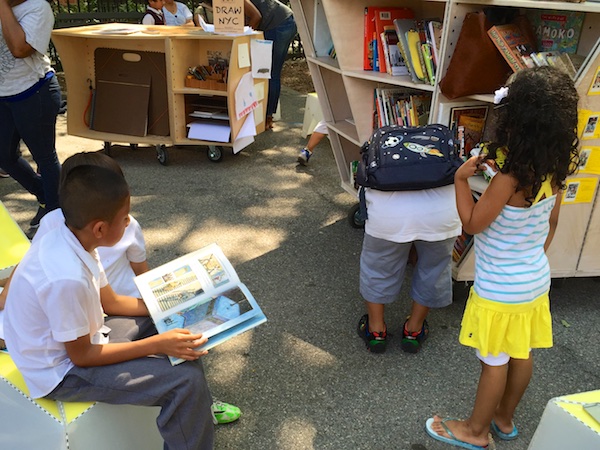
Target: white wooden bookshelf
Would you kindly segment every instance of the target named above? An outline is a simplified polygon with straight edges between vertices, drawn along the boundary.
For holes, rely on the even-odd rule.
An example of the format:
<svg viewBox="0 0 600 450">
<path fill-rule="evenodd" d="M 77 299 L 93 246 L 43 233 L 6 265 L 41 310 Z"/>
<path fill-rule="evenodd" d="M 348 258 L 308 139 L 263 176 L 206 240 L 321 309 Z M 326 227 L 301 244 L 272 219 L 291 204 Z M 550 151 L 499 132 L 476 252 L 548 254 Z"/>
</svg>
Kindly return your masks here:
<svg viewBox="0 0 600 450">
<path fill-rule="evenodd" d="M 330 133 L 331 144 L 339 171 L 342 189 L 352 194 L 357 193 L 350 179 L 349 166 L 351 161 L 359 159 L 360 146 L 367 140 L 373 130 L 373 90 L 378 87 L 400 87 L 432 93 L 430 122 L 448 124 L 450 109 L 455 106 L 484 104 L 489 106 L 493 101 L 493 93 L 449 100 L 440 91 L 439 87 L 413 83 L 409 77 L 395 76 L 363 70 L 364 10 L 365 6 L 399 6 L 412 8 L 417 18 L 441 18 L 444 26 L 442 46 L 436 80 L 442 80 L 447 70 L 466 14 L 490 6 L 500 6 L 516 8 L 523 12 L 530 9 L 542 9 L 586 12 L 577 53 L 585 56 L 592 52 L 600 36 L 600 3 L 585 2 L 581 3 L 521 0 L 352 0 L 290 0 L 303 44 L 309 68 Z M 548 253 L 553 278 L 597 276 L 600 272 L 600 200 L 596 191 L 592 202 L 562 205 L 558 229 Z M 600 101 L 587 96 L 587 91 L 600 61 L 598 56 L 587 74 L 582 74 L 576 82 L 582 99 L 580 107 L 600 111 Z M 468 250 L 454 267 L 453 275 L 456 281 L 471 281 L 474 275 L 474 252 Z M 570 178 L 600 178 L 592 174 L 578 174 Z M 337 60 L 327 56 L 332 44 L 335 48 Z M 600 146 L 600 141 L 584 141 L 586 146 Z M 592 100 L 595 105 L 585 105 Z"/>
</svg>

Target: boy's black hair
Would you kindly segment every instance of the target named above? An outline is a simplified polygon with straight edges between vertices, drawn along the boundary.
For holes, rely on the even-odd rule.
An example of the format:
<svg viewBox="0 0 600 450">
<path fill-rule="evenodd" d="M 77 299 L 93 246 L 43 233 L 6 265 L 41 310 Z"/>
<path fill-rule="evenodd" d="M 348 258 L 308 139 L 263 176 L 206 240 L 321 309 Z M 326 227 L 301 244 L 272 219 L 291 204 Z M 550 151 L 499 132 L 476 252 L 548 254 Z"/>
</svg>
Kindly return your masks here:
<svg viewBox="0 0 600 450">
<path fill-rule="evenodd" d="M 63 184 L 67 175 L 76 167 L 84 165 L 92 165 L 107 168 L 123 176 L 123 171 L 117 162 L 112 158 L 103 153 L 97 152 L 80 152 L 72 155 L 63 161 L 60 175 L 59 186 Z"/>
<path fill-rule="evenodd" d="M 514 80 L 509 86 L 508 96 L 503 100 L 497 110 L 495 129 L 494 147 L 507 147 L 508 151 L 506 160 L 501 172 L 513 175 L 518 181 L 517 191 L 525 190 L 527 199 L 532 202 L 546 177 L 550 174 L 554 185 L 564 189 L 566 177 L 576 171 L 578 164 L 577 109 L 579 96 L 569 75 L 553 67 L 546 66 L 523 70 L 515 74 Z"/>
<path fill-rule="evenodd" d="M 59 203 L 65 218 L 66 224 L 74 229 L 81 230 L 91 222 L 97 220 L 102 220 L 110 223 L 129 196 L 129 188 L 123 176 L 110 169 L 93 165 L 81 165 L 70 170 L 59 189 Z"/>
</svg>

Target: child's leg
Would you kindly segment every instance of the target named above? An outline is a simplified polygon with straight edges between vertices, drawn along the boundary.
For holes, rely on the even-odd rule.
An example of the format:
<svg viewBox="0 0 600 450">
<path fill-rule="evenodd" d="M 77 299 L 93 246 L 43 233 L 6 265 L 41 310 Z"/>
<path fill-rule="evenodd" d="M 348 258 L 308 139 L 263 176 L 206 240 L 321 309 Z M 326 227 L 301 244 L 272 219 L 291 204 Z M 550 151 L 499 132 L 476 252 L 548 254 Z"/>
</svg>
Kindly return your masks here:
<svg viewBox="0 0 600 450">
<path fill-rule="evenodd" d="M 502 432 L 509 433 L 513 431 L 513 418 L 514 412 L 522 397 L 530 381 L 533 370 L 533 360 L 531 352 L 529 358 L 525 360 L 511 358 L 508 364 L 508 371 L 506 387 L 504 393 L 493 417 L 496 424 Z"/>
<path fill-rule="evenodd" d="M 372 303 L 368 301 L 365 301 L 367 312 L 369 316 L 369 332 L 382 332 L 386 331 L 386 327 L 384 317 L 385 304 Z"/>
<path fill-rule="evenodd" d="M 407 331 L 414 332 L 420 332 L 423 326 L 425 320 L 429 312 L 430 308 L 425 306 L 421 305 L 413 300 L 412 303 L 410 316 L 405 324 Z"/>
<path fill-rule="evenodd" d="M 94 367 L 74 367 L 68 372 L 63 381 L 48 397 L 52 399 L 64 401 L 98 401 L 111 404 L 126 404 L 148 406 L 160 406 L 161 410 L 157 419 L 158 429 L 165 442 L 165 448 L 181 450 L 213 449 L 214 441 L 214 429 L 211 411 L 212 398 L 208 388 L 200 361 L 188 361 L 173 367 L 165 355 L 137 359 L 116 364 Z"/>
<path fill-rule="evenodd" d="M 315 131 L 311 134 L 311 135 L 308 142 L 306 146 L 306 149 L 310 151 L 312 153 L 314 149 L 326 135 L 322 133 Z"/>
<path fill-rule="evenodd" d="M 507 379 L 508 365 L 506 364 L 499 366 L 491 366 L 482 362 L 482 369 L 478 386 L 474 407 L 470 417 L 464 421 L 458 420 L 446 421 L 445 424 L 451 431 L 457 439 L 475 445 L 484 446 L 489 443 L 488 433 L 491 421 L 504 392 Z M 450 437 L 441 424 L 441 418 L 436 416 L 432 427 L 435 432 L 442 436 Z"/>
</svg>

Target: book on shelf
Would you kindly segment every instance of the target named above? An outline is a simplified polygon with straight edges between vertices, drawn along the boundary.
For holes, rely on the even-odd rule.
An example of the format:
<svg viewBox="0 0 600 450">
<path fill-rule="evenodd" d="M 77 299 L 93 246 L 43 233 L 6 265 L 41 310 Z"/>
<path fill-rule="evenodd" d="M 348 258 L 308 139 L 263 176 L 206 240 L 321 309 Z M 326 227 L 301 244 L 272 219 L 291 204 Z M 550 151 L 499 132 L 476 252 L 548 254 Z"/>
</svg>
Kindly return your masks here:
<svg viewBox="0 0 600 450">
<path fill-rule="evenodd" d="M 373 127 L 374 129 L 384 126 L 392 125 L 409 126 L 425 126 L 428 122 L 432 97 L 430 93 L 415 93 L 407 92 L 406 88 L 376 88 L 374 91 L 374 119 Z"/>
<path fill-rule="evenodd" d="M 534 43 L 530 42 L 526 35 L 522 32 L 519 26 L 511 23 L 512 24 L 499 25 L 493 26 L 487 31 L 488 35 L 500 53 L 515 73 L 527 67 L 526 59 L 525 61 L 522 56 L 529 56 L 535 51 Z"/>
<path fill-rule="evenodd" d="M 489 107 L 486 105 L 475 105 L 471 106 L 465 106 L 455 107 L 450 110 L 450 122 L 449 127 L 457 132 L 460 156 L 464 159 L 468 158 L 469 153 L 473 147 L 482 140 Z"/>
<path fill-rule="evenodd" d="M 433 59 L 436 68 L 439 63 L 439 54 L 441 50 L 441 43 L 443 28 L 442 22 L 434 19 L 427 22 L 428 35 L 429 43 L 431 47 Z"/>
<path fill-rule="evenodd" d="M 176 259 L 138 276 L 134 279 L 158 332 L 163 333 L 174 328 L 185 328 L 194 333 L 202 333 L 209 341 L 198 349 L 207 350 L 263 323 L 267 320 L 258 304 L 248 289 L 240 280 L 232 265 L 217 244 L 212 244 L 203 248 Z M 173 365 L 181 363 L 182 359 L 169 357 Z"/>
<path fill-rule="evenodd" d="M 398 46 L 398 38 L 393 25 L 384 27 L 384 32 L 381 37 L 383 44 L 384 52 L 386 56 L 387 73 L 393 76 L 397 76 L 408 75 L 408 71 L 404 60 Z"/>
<path fill-rule="evenodd" d="M 536 46 L 539 51 L 556 51 L 570 53 L 576 53 L 586 13 L 574 11 L 544 10 L 530 9 L 526 14 L 535 33 L 537 41 Z"/>
<path fill-rule="evenodd" d="M 386 73 L 387 71 L 387 65 L 384 56 L 384 42 L 381 38 L 381 34 L 385 32 L 385 26 L 393 26 L 393 20 L 401 18 L 414 18 L 414 13 L 410 8 L 392 7 L 387 8 L 383 7 L 375 8 L 374 22 L 375 30 L 375 34 L 377 38 L 377 44 L 378 64 L 379 72 Z"/>
<path fill-rule="evenodd" d="M 456 263 L 460 262 L 461 258 L 472 245 L 473 235 L 468 234 L 463 231 L 461 235 L 457 237 L 456 241 L 455 241 L 453 250 L 452 255 L 453 261 Z"/>
<path fill-rule="evenodd" d="M 414 83 L 422 83 L 422 81 L 416 74 L 413 59 L 411 55 L 407 34 L 412 31 L 416 31 L 416 21 L 413 19 L 395 19 L 393 22 L 399 40 L 398 44 L 410 76 Z"/>
</svg>

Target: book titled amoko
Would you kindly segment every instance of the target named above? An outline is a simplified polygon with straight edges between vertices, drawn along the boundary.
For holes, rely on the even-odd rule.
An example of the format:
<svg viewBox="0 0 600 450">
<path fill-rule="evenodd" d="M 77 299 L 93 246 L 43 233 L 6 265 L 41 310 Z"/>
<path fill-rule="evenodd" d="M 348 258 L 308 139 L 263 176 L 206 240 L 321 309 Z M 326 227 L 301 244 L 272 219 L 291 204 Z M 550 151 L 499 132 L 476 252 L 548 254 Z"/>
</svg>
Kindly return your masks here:
<svg viewBox="0 0 600 450">
<path fill-rule="evenodd" d="M 217 244 L 213 244 L 176 259 L 134 278 L 159 334 L 174 328 L 185 328 L 194 333 L 201 333 L 208 338 L 208 342 L 197 349 L 207 350 L 263 323 L 267 320 L 253 296 L 239 278 L 233 267 Z M 174 366 L 184 360 L 170 357 L 171 362 Z"/>
</svg>

